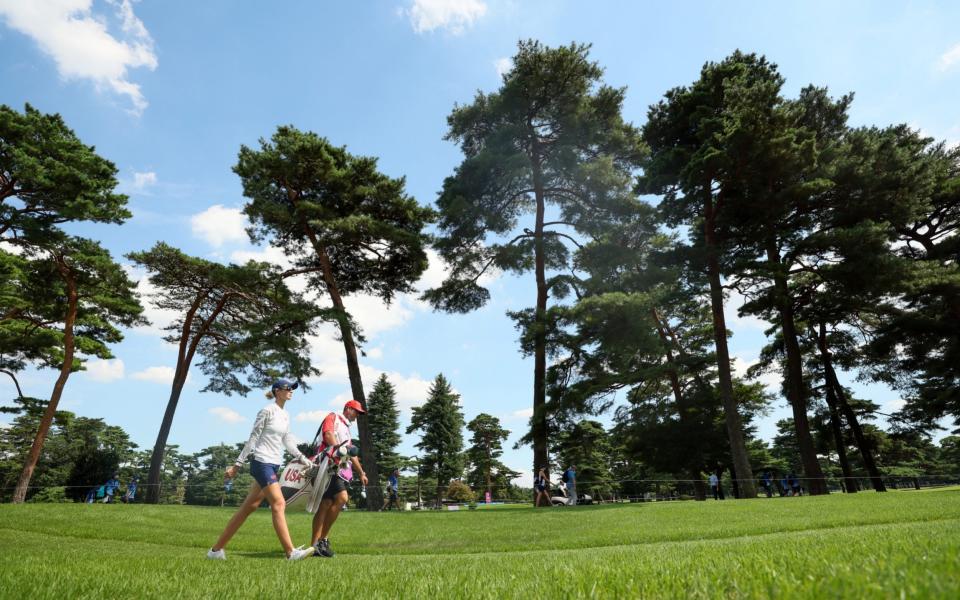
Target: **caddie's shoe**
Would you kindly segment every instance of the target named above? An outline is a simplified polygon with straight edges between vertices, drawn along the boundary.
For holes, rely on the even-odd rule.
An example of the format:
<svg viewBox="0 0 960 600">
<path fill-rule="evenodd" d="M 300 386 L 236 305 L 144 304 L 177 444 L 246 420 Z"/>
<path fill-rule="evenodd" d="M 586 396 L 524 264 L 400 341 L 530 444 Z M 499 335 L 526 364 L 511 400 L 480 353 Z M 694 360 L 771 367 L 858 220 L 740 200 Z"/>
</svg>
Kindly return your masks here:
<svg viewBox="0 0 960 600">
<path fill-rule="evenodd" d="M 217 560 L 226 560 L 226 557 L 224 549 L 222 549 L 215 551 L 213 549 L 209 549 L 206 555 L 206 559 Z"/>
<path fill-rule="evenodd" d="M 288 560 L 294 561 L 313 556 L 315 552 L 315 548 L 312 546 L 307 548 L 299 547 L 294 549 L 287 557 Z"/>
<path fill-rule="evenodd" d="M 328 539 L 320 539 L 315 546 L 317 556 L 322 557 L 330 558 L 334 557 L 335 553 L 331 550 L 330 545 Z"/>
</svg>

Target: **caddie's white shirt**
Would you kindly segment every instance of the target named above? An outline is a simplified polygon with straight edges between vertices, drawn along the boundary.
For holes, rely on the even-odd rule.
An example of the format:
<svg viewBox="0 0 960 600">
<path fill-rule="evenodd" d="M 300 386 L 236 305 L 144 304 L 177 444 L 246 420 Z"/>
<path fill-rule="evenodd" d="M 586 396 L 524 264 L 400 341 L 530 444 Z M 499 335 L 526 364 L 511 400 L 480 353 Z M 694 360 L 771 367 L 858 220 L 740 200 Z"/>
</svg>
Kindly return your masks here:
<svg viewBox="0 0 960 600">
<path fill-rule="evenodd" d="M 333 432 L 336 444 L 346 442 L 345 447 L 352 446 L 352 437 L 349 420 L 341 414 L 330 412 L 323 420 L 318 437 L 315 441 L 318 453 L 326 449 L 327 445 L 323 438 L 323 434 L 327 432 Z M 348 481 L 352 480 L 352 460 L 342 460 L 338 456 L 333 458 L 335 463 L 340 466 L 339 473 L 340 477 Z"/>
<path fill-rule="evenodd" d="M 289 430 L 290 419 L 287 411 L 272 401 L 258 412 L 251 434 L 236 462 L 243 463 L 248 455 L 252 453 L 253 458 L 263 463 L 280 465 L 283 460 L 283 452 L 284 446 L 294 457 L 298 457 L 302 454 L 297 447 L 297 439 Z"/>
</svg>

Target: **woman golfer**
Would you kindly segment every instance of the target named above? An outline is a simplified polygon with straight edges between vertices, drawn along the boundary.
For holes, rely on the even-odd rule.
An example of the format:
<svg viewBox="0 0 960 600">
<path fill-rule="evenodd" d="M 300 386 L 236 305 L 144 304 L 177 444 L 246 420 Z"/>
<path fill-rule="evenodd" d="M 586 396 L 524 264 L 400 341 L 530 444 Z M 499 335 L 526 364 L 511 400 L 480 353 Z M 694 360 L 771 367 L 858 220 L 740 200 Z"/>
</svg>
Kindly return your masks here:
<svg viewBox="0 0 960 600">
<path fill-rule="evenodd" d="M 296 448 L 296 439 L 289 431 L 289 416 L 284 406 L 298 386 L 296 382 L 285 379 L 278 379 L 266 395 L 274 401 L 259 411 L 249 439 L 234 464 L 226 469 L 226 476 L 229 480 L 235 477 L 248 455 L 252 454 L 251 473 L 255 480 L 245 500 L 231 519 L 215 544 L 207 553 L 207 558 L 223 560 L 227 558 L 223 549 L 250 514 L 254 512 L 264 499 L 271 507 L 273 525 L 288 560 L 297 560 L 314 555 L 314 548 L 293 548 L 285 519 L 285 503 L 278 480 L 278 474 L 284 447 L 301 462 L 308 464 L 309 460 Z"/>
<path fill-rule="evenodd" d="M 544 468 L 540 468 L 534 479 L 534 487 L 536 495 L 535 500 L 535 507 L 539 507 L 542 498 L 544 501 L 546 506 L 551 506 L 552 502 L 549 493 L 549 479 L 548 479 Z"/>
</svg>

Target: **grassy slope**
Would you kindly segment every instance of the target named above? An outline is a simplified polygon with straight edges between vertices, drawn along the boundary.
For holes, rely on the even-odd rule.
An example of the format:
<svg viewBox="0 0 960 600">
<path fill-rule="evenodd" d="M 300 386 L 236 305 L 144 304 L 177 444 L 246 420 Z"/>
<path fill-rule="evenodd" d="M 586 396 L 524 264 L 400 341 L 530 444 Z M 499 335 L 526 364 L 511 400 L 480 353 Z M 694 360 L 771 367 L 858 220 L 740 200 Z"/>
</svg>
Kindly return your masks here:
<svg viewBox="0 0 960 600">
<path fill-rule="evenodd" d="M 243 597 L 283 593 L 349 597 L 636 597 L 640 596 L 845 597 L 960 597 L 960 490 L 918 494 L 864 494 L 715 503 L 672 503 L 532 510 L 486 511 L 433 514 L 390 514 L 344 513 L 331 536 L 337 559 L 314 559 L 285 565 L 265 510 L 253 516 L 228 548 L 227 563 L 205 562 L 203 554 L 231 515 L 228 510 L 194 507 L 47 505 L 0 506 L 0 593 L 5 597 L 121 596 L 133 597 Z M 307 541 L 310 515 L 296 511 L 288 517 L 296 544 Z"/>
</svg>

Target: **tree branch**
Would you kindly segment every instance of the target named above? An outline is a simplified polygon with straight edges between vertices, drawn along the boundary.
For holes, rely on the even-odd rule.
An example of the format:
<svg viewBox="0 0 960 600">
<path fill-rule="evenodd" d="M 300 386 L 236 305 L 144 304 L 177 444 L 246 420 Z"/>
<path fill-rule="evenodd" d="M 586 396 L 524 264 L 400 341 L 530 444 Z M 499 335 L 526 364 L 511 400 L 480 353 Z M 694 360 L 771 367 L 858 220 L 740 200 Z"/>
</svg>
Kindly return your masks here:
<svg viewBox="0 0 960 600">
<path fill-rule="evenodd" d="M 4 373 L 10 376 L 14 383 L 16 387 L 19 398 L 23 398 L 24 396 L 18 381 L 14 373 L 10 371 L 4 369 L 0 369 L 0 373 Z"/>
</svg>

